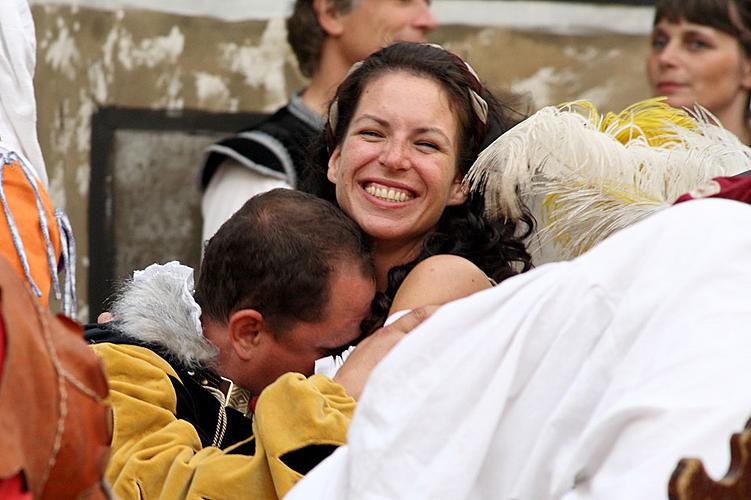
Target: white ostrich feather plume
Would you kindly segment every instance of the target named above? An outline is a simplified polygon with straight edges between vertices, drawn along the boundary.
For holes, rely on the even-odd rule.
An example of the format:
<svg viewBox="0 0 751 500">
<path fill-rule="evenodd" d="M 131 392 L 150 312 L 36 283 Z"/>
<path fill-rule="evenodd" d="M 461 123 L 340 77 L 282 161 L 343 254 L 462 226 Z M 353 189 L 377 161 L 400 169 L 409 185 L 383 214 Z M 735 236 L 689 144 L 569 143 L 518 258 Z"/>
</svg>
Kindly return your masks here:
<svg viewBox="0 0 751 500">
<path fill-rule="evenodd" d="M 751 169 L 751 151 L 732 134 L 720 127 L 716 119 L 701 107 L 689 113 L 671 108 L 654 98 L 632 106 L 619 115 L 600 116 L 590 103 L 583 101 L 542 109 L 501 136 L 482 152 L 464 180 L 470 189 L 485 194 L 486 214 L 491 218 L 519 219 L 523 214 L 522 205 L 538 208 L 539 213 L 533 213 L 538 223 L 540 240 L 547 244 L 552 240 L 563 249 L 565 259 L 577 255 L 619 229 L 625 227 L 670 204 L 680 196 L 712 177 L 733 175 Z"/>
</svg>

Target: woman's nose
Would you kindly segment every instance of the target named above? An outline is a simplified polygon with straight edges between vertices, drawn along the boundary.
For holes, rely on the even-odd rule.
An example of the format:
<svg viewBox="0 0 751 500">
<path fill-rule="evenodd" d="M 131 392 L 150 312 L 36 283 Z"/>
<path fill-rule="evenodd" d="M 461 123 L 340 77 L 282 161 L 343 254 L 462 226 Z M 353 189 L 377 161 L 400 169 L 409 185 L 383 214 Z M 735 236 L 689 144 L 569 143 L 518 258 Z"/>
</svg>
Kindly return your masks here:
<svg viewBox="0 0 751 500">
<path fill-rule="evenodd" d="M 394 169 L 406 169 L 411 167 L 411 162 L 407 146 L 400 141 L 393 141 L 393 140 L 386 143 L 380 157 L 380 162 L 386 167 Z"/>
<path fill-rule="evenodd" d="M 421 12 L 419 14 L 414 20 L 414 25 L 426 35 L 436 29 L 438 25 L 437 19 L 431 10 L 429 4 L 425 3 L 421 8 Z"/>
<path fill-rule="evenodd" d="M 665 46 L 661 48 L 657 54 L 657 59 L 658 63 L 662 66 L 673 66 L 677 65 L 679 57 L 679 47 L 677 43 L 670 41 Z"/>
</svg>

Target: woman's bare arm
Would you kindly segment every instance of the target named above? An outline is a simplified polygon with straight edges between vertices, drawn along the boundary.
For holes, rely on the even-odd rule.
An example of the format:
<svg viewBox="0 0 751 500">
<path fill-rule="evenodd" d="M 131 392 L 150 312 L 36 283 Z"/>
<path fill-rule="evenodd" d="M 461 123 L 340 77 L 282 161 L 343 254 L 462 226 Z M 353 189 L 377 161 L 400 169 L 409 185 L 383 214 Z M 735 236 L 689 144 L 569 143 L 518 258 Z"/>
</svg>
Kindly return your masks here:
<svg viewBox="0 0 751 500">
<path fill-rule="evenodd" d="M 453 255 L 435 255 L 421 262 L 407 275 L 395 296 L 389 314 L 399 311 L 411 309 L 430 304 L 439 305 L 462 298 L 492 286 L 487 276 L 474 264 L 465 258 Z"/>
</svg>

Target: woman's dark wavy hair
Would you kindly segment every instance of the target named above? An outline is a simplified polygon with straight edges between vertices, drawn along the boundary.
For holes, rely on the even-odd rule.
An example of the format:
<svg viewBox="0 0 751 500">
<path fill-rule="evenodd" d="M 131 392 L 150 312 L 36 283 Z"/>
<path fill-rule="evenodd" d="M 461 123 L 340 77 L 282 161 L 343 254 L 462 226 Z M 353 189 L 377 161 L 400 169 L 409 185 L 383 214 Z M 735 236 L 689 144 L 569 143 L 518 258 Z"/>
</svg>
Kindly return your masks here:
<svg viewBox="0 0 751 500">
<path fill-rule="evenodd" d="M 663 19 L 673 22 L 677 22 L 682 19 L 692 23 L 709 26 L 732 36 L 737 39 L 747 55 L 751 55 L 751 1 L 747 0 L 655 0 L 655 10 L 654 25 Z"/>
<path fill-rule="evenodd" d="M 457 168 L 464 176 L 482 149 L 514 124 L 507 115 L 505 109 L 478 80 L 459 57 L 434 45 L 402 42 L 386 47 L 373 54 L 347 76 L 337 89 L 335 100 L 338 110 L 335 129 L 327 122 L 321 142 L 302 182 L 301 188 L 336 203 L 335 187 L 326 177 L 329 156 L 343 140 L 364 89 L 372 81 L 390 72 L 406 72 L 417 76 L 429 78 L 440 84 L 449 98 L 450 105 L 459 122 L 460 137 Z M 531 268 L 531 260 L 523 241 L 532 231 L 534 219 L 527 213 L 519 222 L 505 221 L 490 221 L 483 216 L 484 200 L 480 194 L 472 193 L 463 205 L 447 207 L 434 230 L 425 239 L 421 253 L 415 260 L 393 268 L 388 272 L 388 285 L 384 299 L 376 302 L 376 308 L 387 311 L 391 301 L 406 275 L 420 262 L 431 256 L 439 254 L 450 254 L 466 257 L 497 282 Z M 488 116 L 487 125 L 481 121 L 473 110 L 469 92 L 470 87 L 488 102 Z"/>
</svg>

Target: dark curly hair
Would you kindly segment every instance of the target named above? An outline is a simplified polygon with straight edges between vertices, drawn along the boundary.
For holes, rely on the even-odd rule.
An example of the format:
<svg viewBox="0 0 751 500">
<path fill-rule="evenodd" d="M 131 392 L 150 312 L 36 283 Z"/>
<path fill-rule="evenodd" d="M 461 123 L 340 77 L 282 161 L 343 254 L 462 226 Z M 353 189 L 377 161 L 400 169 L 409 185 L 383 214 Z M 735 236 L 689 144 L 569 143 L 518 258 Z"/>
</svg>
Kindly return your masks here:
<svg viewBox="0 0 751 500">
<path fill-rule="evenodd" d="M 300 188 L 336 203 L 335 187 L 326 177 L 328 157 L 343 140 L 363 91 L 369 83 L 385 73 L 402 71 L 438 82 L 446 93 L 459 122 L 460 137 L 457 168 L 462 175 L 466 173 L 482 149 L 514 124 L 507 114 L 505 109 L 480 82 L 460 57 L 434 45 L 402 42 L 389 46 L 375 53 L 349 74 L 337 90 L 335 98 L 337 113 L 335 130 L 328 121 L 314 158 L 304 174 Z M 523 241 L 532 231 L 534 222 L 528 211 L 520 221 L 491 221 L 484 217 L 484 198 L 478 193 L 472 193 L 462 205 L 446 207 L 435 229 L 425 238 L 420 255 L 412 261 L 391 269 L 388 274 L 388 285 L 379 307 L 387 309 L 406 275 L 420 262 L 433 255 L 450 254 L 461 256 L 471 261 L 497 282 L 531 268 L 531 259 Z M 469 88 L 484 98 L 488 105 L 488 119 L 484 123 L 473 109 Z"/>
</svg>

